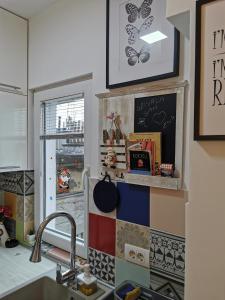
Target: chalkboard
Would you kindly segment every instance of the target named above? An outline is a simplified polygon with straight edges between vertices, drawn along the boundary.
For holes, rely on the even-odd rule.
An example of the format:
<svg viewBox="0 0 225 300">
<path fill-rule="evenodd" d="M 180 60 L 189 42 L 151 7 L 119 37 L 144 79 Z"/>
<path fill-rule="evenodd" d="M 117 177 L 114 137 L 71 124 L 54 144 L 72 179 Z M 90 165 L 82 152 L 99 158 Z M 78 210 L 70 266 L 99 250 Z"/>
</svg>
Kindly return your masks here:
<svg viewBox="0 0 225 300">
<path fill-rule="evenodd" d="M 166 163 L 175 164 L 175 153 L 176 131 L 176 111 L 177 93 L 163 95 L 153 96 L 138 98 L 135 99 L 135 105 L 134 128 L 134 132 L 162 132 L 162 163 Z"/>
</svg>

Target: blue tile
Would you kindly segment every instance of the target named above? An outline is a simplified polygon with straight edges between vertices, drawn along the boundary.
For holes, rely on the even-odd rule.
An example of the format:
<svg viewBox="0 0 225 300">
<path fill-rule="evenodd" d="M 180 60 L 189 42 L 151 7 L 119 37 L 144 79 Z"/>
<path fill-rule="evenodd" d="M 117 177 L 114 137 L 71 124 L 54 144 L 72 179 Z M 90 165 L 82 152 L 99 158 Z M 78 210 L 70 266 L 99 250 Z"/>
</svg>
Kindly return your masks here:
<svg viewBox="0 0 225 300">
<path fill-rule="evenodd" d="M 148 226 L 150 225 L 150 188 L 143 186 L 132 185 L 124 183 L 118 183 L 117 186 L 120 196 L 120 202 L 119 206 L 117 210 L 117 219 L 141 225 Z"/>
<path fill-rule="evenodd" d="M 137 265 L 118 258 L 116 256 L 115 261 L 115 268 L 116 274 L 115 281 L 115 285 L 118 286 L 125 281 L 129 280 L 137 283 L 148 288 L 149 288 L 150 284 L 150 270 L 146 268 Z"/>
</svg>

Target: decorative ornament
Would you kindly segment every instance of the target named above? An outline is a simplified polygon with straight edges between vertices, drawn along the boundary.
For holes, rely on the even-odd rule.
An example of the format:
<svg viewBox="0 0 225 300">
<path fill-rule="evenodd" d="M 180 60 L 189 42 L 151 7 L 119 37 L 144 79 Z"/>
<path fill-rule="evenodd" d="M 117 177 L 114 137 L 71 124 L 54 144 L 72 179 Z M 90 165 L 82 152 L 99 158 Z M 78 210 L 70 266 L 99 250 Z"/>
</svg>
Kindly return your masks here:
<svg viewBox="0 0 225 300">
<path fill-rule="evenodd" d="M 59 170 L 58 177 L 58 192 L 60 193 L 69 192 L 70 186 L 71 175 L 69 169 L 67 168 L 62 168 Z"/>
<path fill-rule="evenodd" d="M 114 168 L 115 170 L 116 166 L 116 160 L 117 162 L 116 156 L 116 152 L 112 149 L 114 148 L 110 147 L 106 149 L 107 151 L 107 155 L 105 156 L 105 160 L 103 164 L 105 166 L 110 168 Z"/>
</svg>

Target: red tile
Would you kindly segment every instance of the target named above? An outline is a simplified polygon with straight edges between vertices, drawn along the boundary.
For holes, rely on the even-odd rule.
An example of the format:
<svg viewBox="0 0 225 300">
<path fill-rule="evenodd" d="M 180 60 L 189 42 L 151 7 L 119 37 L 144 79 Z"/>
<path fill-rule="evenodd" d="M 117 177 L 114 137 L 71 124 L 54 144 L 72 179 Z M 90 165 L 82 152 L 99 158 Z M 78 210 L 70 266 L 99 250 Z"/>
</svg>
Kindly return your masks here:
<svg viewBox="0 0 225 300">
<path fill-rule="evenodd" d="M 115 242 L 116 228 L 116 224 L 115 220 L 110 218 L 97 215 L 89 213 L 89 247 L 93 248 L 102 252 L 104 252 L 110 255 L 115 256 Z"/>
</svg>

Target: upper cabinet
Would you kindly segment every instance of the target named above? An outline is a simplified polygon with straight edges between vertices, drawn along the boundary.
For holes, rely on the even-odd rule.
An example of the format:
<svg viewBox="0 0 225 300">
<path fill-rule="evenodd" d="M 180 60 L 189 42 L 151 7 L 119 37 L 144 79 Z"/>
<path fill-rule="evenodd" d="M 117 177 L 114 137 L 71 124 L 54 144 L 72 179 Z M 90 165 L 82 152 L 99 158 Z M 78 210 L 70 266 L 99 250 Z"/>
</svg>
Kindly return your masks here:
<svg viewBox="0 0 225 300">
<path fill-rule="evenodd" d="M 0 8 L 0 89 L 13 90 L 27 95 L 27 60 L 28 54 L 27 45 L 28 41 L 27 37 L 28 29 L 28 22 L 24 19 L 13 14 L 5 10 Z"/>
<path fill-rule="evenodd" d="M 1 106 L 0 120 L 0 173 L 3 172 L 23 170 L 27 170 L 27 97 L 25 96 L 12 93 L 7 93 L 0 91 L 0 108 Z"/>
</svg>

